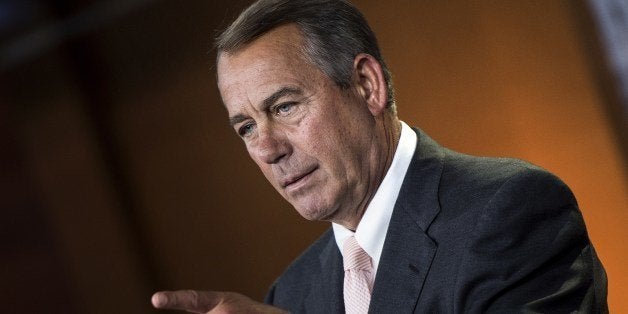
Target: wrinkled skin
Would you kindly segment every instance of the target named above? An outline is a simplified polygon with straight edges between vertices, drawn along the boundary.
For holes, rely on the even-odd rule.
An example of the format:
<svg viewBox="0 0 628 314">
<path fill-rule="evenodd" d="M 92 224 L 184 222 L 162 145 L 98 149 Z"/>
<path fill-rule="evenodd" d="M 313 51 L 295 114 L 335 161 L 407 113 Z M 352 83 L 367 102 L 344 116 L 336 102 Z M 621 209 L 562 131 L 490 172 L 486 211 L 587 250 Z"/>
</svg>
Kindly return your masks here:
<svg viewBox="0 0 628 314">
<path fill-rule="evenodd" d="M 333 221 L 351 229 L 355 228 L 390 164 L 399 135 L 399 123 L 386 108 L 386 92 L 380 65 L 373 57 L 363 54 L 356 56 L 351 88 L 341 89 L 328 77 L 305 58 L 301 48 L 302 39 L 297 26 L 289 25 L 276 28 L 240 50 L 230 53 L 222 52 L 218 61 L 218 87 L 235 131 L 241 136 L 251 157 L 271 184 L 305 219 Z"/>
</svg>

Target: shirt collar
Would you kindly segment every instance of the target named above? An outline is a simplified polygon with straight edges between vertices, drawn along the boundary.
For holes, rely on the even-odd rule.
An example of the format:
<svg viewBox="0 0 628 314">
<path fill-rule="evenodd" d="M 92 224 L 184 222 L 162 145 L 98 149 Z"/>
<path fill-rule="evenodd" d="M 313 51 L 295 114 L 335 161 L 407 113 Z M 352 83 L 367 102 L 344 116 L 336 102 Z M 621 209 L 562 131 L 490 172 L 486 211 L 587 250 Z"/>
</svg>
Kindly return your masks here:
<svg viewBox="0 0 628 314">
<path fill-rule="evenodd" d="M 390 167 L 372 199 L 368 205 L 366 210 L 356 229 L 355 233 L 341 225 L 334 223 L 332 225 L 336 242 L 342 253 L 343 242 L 350 236 L 354 234 L 358 243 L 369 255 L 372 259 L 375 272 L 378 266 L 392 213 L 402 184 L 416 147 L 417 141 L 416 133 L 405 123 L 401 120 L 401 135 Z"/>
</svg>

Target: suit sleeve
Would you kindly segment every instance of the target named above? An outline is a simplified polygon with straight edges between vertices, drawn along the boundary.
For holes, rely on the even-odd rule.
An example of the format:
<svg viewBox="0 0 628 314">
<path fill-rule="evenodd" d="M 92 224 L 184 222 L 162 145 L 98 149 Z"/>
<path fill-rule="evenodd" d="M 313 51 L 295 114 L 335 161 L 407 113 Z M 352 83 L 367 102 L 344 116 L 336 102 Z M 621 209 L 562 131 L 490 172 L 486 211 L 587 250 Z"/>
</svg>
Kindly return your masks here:
<svg viewBox="0 0 628 314">
<path fill-rule="evenodd" d="M 515 175 L 502 184 L 481 212 L 469 242 L 457 280 L 461 313 L 514 313 L 518 312 L 533 313 L 608 313 L 606 302 L 606 275 L 588 238 L 583 219 L 573 195 L 563 182 L 549 173 L 539 170 L 526 170 Z"/>
</svg>

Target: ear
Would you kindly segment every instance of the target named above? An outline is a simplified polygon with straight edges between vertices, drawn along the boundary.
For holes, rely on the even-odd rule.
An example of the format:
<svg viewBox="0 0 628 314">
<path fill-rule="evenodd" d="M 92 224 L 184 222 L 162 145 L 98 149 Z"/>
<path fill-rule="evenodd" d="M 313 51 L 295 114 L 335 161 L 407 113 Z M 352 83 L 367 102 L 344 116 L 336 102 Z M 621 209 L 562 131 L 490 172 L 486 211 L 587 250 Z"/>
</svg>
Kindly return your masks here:
<svg viewBox="0 0 628 314">
<path fill-rule="evenodd" d="M 362 53 L 355 57 L 353 65 L 356 83 L 355 84 L 358 94 L 366 103 L 372 115 L 375 116 L 379 115 L 387 106 L 387 88 L 382 67 L 380 63 L 372 56 L 368 54 Z"/>
</svg>

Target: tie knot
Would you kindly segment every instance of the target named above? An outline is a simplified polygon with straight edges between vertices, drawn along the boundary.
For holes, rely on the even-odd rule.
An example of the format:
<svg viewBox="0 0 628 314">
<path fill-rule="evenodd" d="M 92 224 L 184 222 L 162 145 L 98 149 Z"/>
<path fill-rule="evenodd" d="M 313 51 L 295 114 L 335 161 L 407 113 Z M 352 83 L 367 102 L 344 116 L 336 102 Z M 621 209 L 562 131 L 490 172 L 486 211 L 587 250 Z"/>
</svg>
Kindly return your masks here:
<svg viewBox="0 0 628 314">
<path fill-rule="evenodd" d="M 354 236 L 351 236 L 344 242 L 343 247 L 343 258 L 344 270 L 371 270 L 371 259 L 369 255 L 363 250 L 357 242 Z"/>
</svg>

